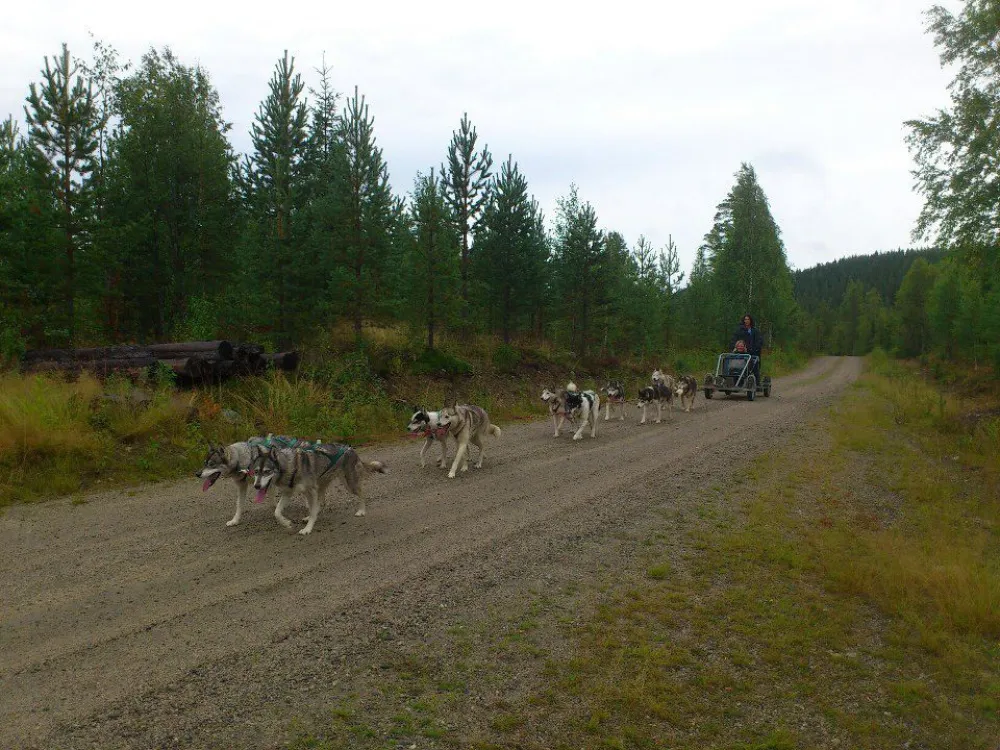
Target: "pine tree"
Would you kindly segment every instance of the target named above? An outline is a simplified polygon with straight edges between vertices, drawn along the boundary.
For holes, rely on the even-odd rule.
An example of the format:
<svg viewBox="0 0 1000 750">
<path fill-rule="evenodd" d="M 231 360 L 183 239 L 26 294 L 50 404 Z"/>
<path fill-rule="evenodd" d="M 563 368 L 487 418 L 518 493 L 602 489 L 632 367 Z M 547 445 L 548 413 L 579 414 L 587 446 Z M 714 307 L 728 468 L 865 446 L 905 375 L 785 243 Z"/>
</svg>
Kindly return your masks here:
<svg viewBox="0 0 1000 750">
<path fill-rule="evenodd" d="M 374 119 L 355 86 L 354 96 L 348 101 L 341 119 L 340 138 L 344 146 L 346 161 L 346 201 L 342 241 L 343 261 L 347 274 L 345 279 L 349 293 L 350 313 L 356 337 L 361 338 L 363 318 L 377 308 L 376 297 L 391 247 L 390 241 L 395 214 L 387 166 L 374 135 Z"/>
<path fill-rule="evenodd" d="M 258 264 L 280 269 L 278 273 L 266 275 L 276 307 L 278 326 L 277 336 L 281 344 L 289 341 L 291 334 L 291 309 L 293 298 L 298 300 L 296 285 L 299 276 L 307 272 L 296 260 L 291 240 L 293 219 L 301 198 L 307 139 L 308 109 L 303 97 L 304 84 L 286 50 L 284 56 L 276 64 L 269 86 L 269 94 L 260 107 L 251 128 L 251 138 L 254 150 L 249 166 L 256 220 L 263 233 Z"/>
<path fill-rule="evenodd" d="M 119 251 L 107 260 L 123 280 L 124 313 L 132 334 L 163 338 L 187 323 L 196 305 L 204 318 L 208 298 L 228 280 L 230 247 L 234 230 L 231 176 L 233 157 L 226 135 L 229 126 L 222 117 L 218 94 L 204 69 L 182 65 L 169 49 L 148 51 L 135 71 L 116 86 L 121 124 L 111 143 L 108 177 L 108 217 Z M 204 333 L 214 335 L 214 327 Z"/>
<path fill-rule="evenodd" d="M 477 152 L 478 135 L 464 112 L 458 131 L 454 131 L 448 148 L 447 165 L 441 168 L 446 200 L 451 210 L 461 243 L 460 267 L 461 279 L 460 293 L 464 308 L 463 318 L 467 318 L 469 310 L 470 241 L 481 221 L 488 201 L 492 174 L 492 156 L 486 146 Z"/>
<path fill-rule="evenodd" d="M 606 237 L 598 228 L 596 210 L 588 203 L 581 203 L 576 185 L 571 185 L 569 195 L 557 201 L 553 260 L 558 296 L 565 303 L 564 315 L 569 325 L 569 339 L 574 351 L 581 356 L 586 355 L 591 337 L 590 325 L 596 302 L 601 279 Z"/>
<path fill-rule="evenodd" d="M 40 170 L 47 176 L 54 201 L 60 208 L 57 218 L 64 260 L 62 268 L 65 339 L 69 344 L 75 340 L 77 283 L 81 252 L 86 248 L 91 224 L 91 188 L 90 177 L 95 165 L 100 125 L 91 84 L 79 73 L 78 66 L 72 63 L 68 47 L 64 44 L 60 55 L 50 60 L 46 56 L 42 85 L 32 83 L 24 110 L 29 128 L 28 138 Z"/>
<path fill-rule="evenodd" d="M 490 191 L 491 196 L 476 234 L 477 257 L 476 262 L 477 275 L 486 290 L 489 303 L 496 316 L 495 325 L 500 330 L 504 343 L 509 343 L 513 333 L 521 328 L 521 322 L 536 307 L 540 296 L 539 282 L 543 277 L 547 246 L 538 234 L 538 206 L 529 195 L 527 180 L 510 156 L 501 168 Z"/>
<path fill-rule="evenodd" d="M 451 319 L 458 277 L 457 238 L 444 197 L 440 179 L 431 168 L 430 175 L 417 175 L 411 204 L 410 219 L 413 234 L 410 282 L 408 289 L 412 298 L 410 309 L 418 311 L 427 334 L 427 349 L 434 349 L 436 332 Z"/>
</svg>

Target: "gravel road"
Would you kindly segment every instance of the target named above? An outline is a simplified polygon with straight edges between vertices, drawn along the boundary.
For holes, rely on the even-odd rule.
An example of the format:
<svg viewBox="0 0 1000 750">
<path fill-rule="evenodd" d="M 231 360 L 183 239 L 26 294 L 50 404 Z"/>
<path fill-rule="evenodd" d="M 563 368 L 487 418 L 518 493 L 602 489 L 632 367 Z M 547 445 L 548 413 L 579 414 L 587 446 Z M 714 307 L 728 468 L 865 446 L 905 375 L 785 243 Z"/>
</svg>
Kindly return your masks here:
<svg viewBox="0 0 1000 750">
<path fill-rule="evenodd" d="M 225 527 L 233 512 L 234 490 L 222 480 L 204 495 L 196 478 L 133 490 L 10 508 L 0 518 L 0 748 L 273 747 L 285 731 L 260 704 L 320 711 L 328 697 L 322 690 L 302 691 L 324 667 L 323 654 L 344 648 L 359 662 L 373 645 L 372 621 L 418 622 L 422 632 L 442 638 L 449 616 L 445 603 L 473 600 L 482 588 L 535 571 L 579 537 L 614 538 L 651 509 L 687 501 L 711 483 L 725 481 L 732 466 L 776 445 L 815 410 L 831 403 L 861 371 L 860 359 L 819 358 L 798 374 L 775 380 L 772 398 L 698 400 L 690 414 L 677 411 L 662 424 L 640 426 L 633 407 L 626 423 L 601 421 L 598 439 L 553 438 L 549 421 L 503 426 L 502 440 L 491 439 L 484 468 L 450 480 L 438 468 L 419 469 L 417 443 L 409 442 L 361 451 L 388 464 L 391 474 L 367 478 L 368 516 L 357 518 L 338 480 L 311 536 L 305 538 L 277 526 L 269 507 L 252 506 L 239 527 Z M 587 554 L 600 555 L 598 543 Z"/>
</svg>

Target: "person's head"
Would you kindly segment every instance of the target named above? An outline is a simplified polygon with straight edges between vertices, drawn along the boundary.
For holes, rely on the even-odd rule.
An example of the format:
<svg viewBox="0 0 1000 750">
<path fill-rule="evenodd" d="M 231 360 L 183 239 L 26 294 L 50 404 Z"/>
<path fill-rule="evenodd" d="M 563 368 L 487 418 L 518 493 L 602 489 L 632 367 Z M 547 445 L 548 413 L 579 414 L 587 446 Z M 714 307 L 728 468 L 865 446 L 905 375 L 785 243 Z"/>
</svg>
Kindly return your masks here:
<svg viewBox="0 0 1000 750">
<path fill-rule="evenodd" d="M 742 322 L 743 327 L 748 329 L 754 327 L 754 322 L 752 317 L 748 314 L 743 317 Z"/>
<path fill-rule="evenodd" d="M 736 341 L 736 342 L 734 351 L 738 353 L 746 353 L 746 345 L 744 339 L 740 339 Z"/>
</svg>

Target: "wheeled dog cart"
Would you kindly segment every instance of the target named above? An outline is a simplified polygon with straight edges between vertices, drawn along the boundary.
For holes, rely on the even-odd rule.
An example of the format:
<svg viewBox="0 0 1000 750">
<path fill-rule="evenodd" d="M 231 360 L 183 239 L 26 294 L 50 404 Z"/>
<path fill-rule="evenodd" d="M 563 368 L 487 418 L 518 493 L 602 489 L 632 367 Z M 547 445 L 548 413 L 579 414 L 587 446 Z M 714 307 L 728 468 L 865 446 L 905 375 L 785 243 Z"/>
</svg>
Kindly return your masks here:
<svg viewBox="0 0 1000 750">
<path fill-rule="evenodd" d="M 720 391 L 727 395 L 735 393 L 746 396 L 749 401 L 753 401 L 758 393 L 769 398 L 771 391 L 771 377 L 763 376 L 759 384 L 753 370 L 757 368 L 758 357 L 743 353 L 725 353 L 719 355 L 716 371 L 706 375 L 703 387 L 705 399 L 711 399 L 716 391 Z"/>
</svg>

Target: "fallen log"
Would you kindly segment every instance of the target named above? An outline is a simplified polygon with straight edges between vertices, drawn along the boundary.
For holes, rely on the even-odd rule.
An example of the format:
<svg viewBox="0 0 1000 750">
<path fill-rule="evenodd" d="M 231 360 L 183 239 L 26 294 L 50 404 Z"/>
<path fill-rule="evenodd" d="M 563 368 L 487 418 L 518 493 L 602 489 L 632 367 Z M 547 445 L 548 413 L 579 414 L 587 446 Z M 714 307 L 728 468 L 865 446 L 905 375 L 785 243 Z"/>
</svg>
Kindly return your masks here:
<svg viewBox="0 0 1000 750">
<path fill-rule="evenodd" d="M 201 357 L 193 356 L 184 358 L 162 359 L 157 360 L 159 363 L 171 369 L 178 377 L 187 379 L 192 382 L 202 382 L 211 371 L 211 366 Z"/>
<path fill-rule="evenodd" d="M 26 351 L 22 359 L 23 362 L 58 361 L 105 360 L 155 356 L 150 347 L 131 345 L 117 345 L 113 346 L 84 348 L 74 349 L 42 349 Z"/>
<path fill-rule="evenodd" d="M 107 374 L 112 372 L 145 368 L 154 365 L 158 360 L 151 356 L 130 357 L 86 360 L 44 360 L 22 363 L 22 372 L 76 372 L 87 371 L 96 374 Z"/>
<path fill-rule="evenodd" d="M 212 341 L 175 342 L 150 345 L 148 348 L 154 356 L 163 359 L 181 359 L 193 356 L 200 356 L 207 359 L 231 360 L 234 356 L 234 348 L 232 343 L 226 340 Z"/>
<path fill-rule="evenodd" d="M 300 361 L 300 353 L 296 351 L 285 352 L 262 355 L 269 366 L 288 372 L 296 371 Z"/>
</svg>

